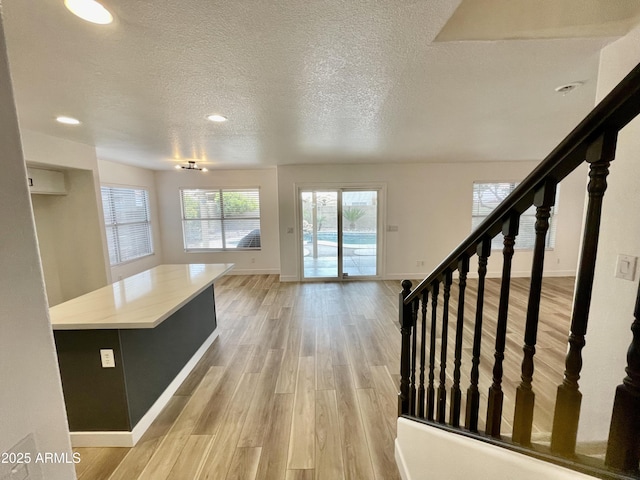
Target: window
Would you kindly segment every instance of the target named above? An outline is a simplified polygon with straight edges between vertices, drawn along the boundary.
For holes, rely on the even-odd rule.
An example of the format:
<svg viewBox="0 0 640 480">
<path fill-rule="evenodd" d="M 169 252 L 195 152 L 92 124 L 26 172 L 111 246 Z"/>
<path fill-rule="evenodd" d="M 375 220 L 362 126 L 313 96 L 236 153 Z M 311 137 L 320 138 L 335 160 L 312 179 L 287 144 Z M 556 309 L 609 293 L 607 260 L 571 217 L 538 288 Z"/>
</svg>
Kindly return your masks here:
<svg viewBox="0 0 640 480">
<path fill-rule="evenodd" d="M 106 231 L 110 262 L 112 266 L 153 254 L 153 248 L 150 219 L 148 192 L 142 189 L 128 188 L 102 187 L 101 189 Z"/>
<path fill-rule="evenodd" d="M 190 251 L 215 250 L 260 249 L 261 245 L 260 234 L 260 212 L 259 189 L 181 189 L 183 234 L 185 250 Z"/>
<path fill-rule="evenodd" d="M 473 191 L 472 230 L 476 228 L 515 188 L 519 184 L 513 182 L 491 183 L 473 183 Z M 532 206 L 521 215 L 520 220 L 519 234 L 516 238 L 515 249 L 533 249 L 535 242 L 535 220 L 536 207 Z M 556 224 L 555 217 L 557 211 L 559 187 L 556 193 L 556 206 L 551 209 L 551 214 L 549 220 L 549 228 L 546 241 L 546 249 L 553 249 L 555 246 L 555 240 Z M 492 241 L 492 250 L 500 250 L 503 248 L 503 237 L 500 233 Z"/>
</svg>

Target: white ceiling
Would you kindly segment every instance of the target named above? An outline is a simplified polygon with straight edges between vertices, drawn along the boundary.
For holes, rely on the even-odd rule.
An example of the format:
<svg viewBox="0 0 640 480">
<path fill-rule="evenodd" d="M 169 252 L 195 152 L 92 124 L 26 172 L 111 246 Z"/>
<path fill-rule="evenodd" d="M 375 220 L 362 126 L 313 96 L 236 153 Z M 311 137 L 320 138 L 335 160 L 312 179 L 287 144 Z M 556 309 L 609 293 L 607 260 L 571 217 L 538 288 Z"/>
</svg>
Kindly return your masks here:
<svg viewBox="0 0 640 480">
<path fill-rule="evenodd" d="M 573 31 L 579 38 L 457 42 L 433 42 L 461 0 L 103 0 L 117 20 L 107 27 L 89 24 L 68 13 L 61 0 L 1 0 L 16 101 L 21 128 L 97 146 L 98 158 L 156 169 L 169 169 L 179 161 L 193 159 L 210 168 L 246 168 L 289 164 L 522 160 L 541 160 L 594 106 L 599 50 L 616 37 L 602 37 L 602 29 L 592 25 Z M 575 81 L 585 82 L 583 87 L 565 96 L 553 92 L 556 86 Z M 71 115 L 84 122 L 75 128 L 55 123 L 56 115 Z M 230 118 L 225 124 L 213 124 L 204 117 L 217 112 Z M 629 3 L 623 0 L 587 0 L 591 4 Z M 575 17 L 557 21 L 575 23 Z M 493 14 L 489 4 L 483 14 Z"/>
<path fill-rule="evenodd" d="M 640 16 L 640 1 L 636 0 L 595 1 L 587 0 L 463 0 L 445 26 L 436 37 L 436 41 L 565 38 L 624 35 L 637 23 Z"/>
</svg>

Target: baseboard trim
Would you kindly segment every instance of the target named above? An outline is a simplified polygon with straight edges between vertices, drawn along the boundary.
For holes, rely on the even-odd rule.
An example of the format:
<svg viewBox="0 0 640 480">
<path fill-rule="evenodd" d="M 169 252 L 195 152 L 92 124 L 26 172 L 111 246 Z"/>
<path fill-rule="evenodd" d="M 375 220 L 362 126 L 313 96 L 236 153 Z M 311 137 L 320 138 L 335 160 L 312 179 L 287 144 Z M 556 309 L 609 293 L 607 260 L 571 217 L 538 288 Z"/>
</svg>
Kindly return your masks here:
<svg viewBox="0 0 640 480">
<path fill-rule="evenodd" d="M 266 275 L 279 274 L 281 270 L 277 269 L 241 269 L 233 268 L 235 269 L 225 274 L 228 275 Z"/>
<path fill-rule="evenodd" d="M 397 467 L 402 480 L 411 480 L 405 460 L 399 445 L 397 437 L 394 442 L 395 448 L 395 458 Z"/>
<path fill-rule="evenodd" d="M 546 277 L 576 277 L 576 270 L 545 270 L 543 276 Z M 529 278 L 531 275 L 531 270 L 525 271 L 513 271 L 511 274 L 511 278 Z M 486 278 L 501 278 L 501 272 L 487 272 Z M 478 274 L 476 270 L 476 272 L 469 272 L 468 278 L 478 278 Z"/>
<path fill-rule="evenodd" d="M 133 432 L 121 431 L 116 431 L 112 432 L 106 431 L 100 432 L 70 432 L 71 443 L 72 447 L 132 447 L 135 445 Z"/>
<path fill-rule="evenodd" d="M 385 280 L 423 279 L 427 277 L 430 273 L 415 273 L 401 274 L 389 274 L 384 277 Z M 576 277 L 576 271 L 574 270 L 544 270 L 544 277 Z M 529 278 L 531 275 L 531 271 L 515 271 L 511 273 L 511 278 Z M 501 278 L 501 272 L 488 272 L 486 276 L 488 278 Z M 469 272 L 467 277 L 473 279 L 478 277 L 478 272 Z M 458 276 L 456 271 L 454 277 Z"/>
<path fill-rule="evenodd" d="M 133 447 L 147 430 L 162 410 L 208 349 L 219 335 L 219 330 L 217 327 L 186 364 L 131 431 L 70 432 L 71 443 L 73 447 Z"/>
<path fill-rule="evenodd" d="M 388 274 L 383 277 L 384 280 L 393 280 L 418 279 L 422 279 L 428 276 L 430 272 L 426 273 L 420 273 L 412 272 L 414 273 L 400 274 Z"/>
<path fill-rule="evenodd" d="M 280 282 L 296 282 L 300 281 L 300 278 L 296 275 L 280 275 Z"/>
</svg>

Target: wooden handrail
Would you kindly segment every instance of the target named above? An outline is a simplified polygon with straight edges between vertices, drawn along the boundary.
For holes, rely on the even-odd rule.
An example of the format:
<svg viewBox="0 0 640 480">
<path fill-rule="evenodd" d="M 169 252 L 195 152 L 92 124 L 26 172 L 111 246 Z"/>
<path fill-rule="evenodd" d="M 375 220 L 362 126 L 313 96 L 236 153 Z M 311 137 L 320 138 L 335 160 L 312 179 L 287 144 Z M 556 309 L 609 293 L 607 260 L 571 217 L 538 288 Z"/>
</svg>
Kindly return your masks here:
<svg viewBox="0 0 640 480">
<path fill-rule="evenodd" d="M 399 414 L 411 419 L 439 426 L 479 439 L 493 438 L 501 446 L 534 455 L 536 450 L 531 440 L 535 404 L 534 379 L 536 346 L 544 270 L 544 256 L 550 216 L 558 183 L 583 163 L 589 164 L 584 224 L 571 311 L 571 321 L 562 382 L 557 388 L 549 450 L 551 461 L 565 463 L 571 468 L 581 470 L 583 459 L 576 463 L 576 447 L 582 396 L 579 383 L 583 363 L 581 350 L 585 347 L 607 178 L 615 155 L 619 131 L 640 114 L 640 63 L 593 110 L 433 272 L 411 291 L 411 282 L 405 279 L 400 297 L 401 351 L 401 391 L 399 397 Z M 516 391 L 514 418 L 510 440 L 502 439 L 503 400 L 503 361 L 514 352 L 505 348 L 508 328 L 512 258 L 521 216 L 532 205 L 536 207 L 535 238 L 521 367 L 521 381 Z M 591 465 L 601 478 L 639 478 L 640 438 L 637 433 L 640 428 L 640 285 L 632 327 L 633 339 L 627 357 L 627 376 L 616 391 L 605 464 Z M 503 238 L 502 267 L 497 318 L 491 338 L 495 343 L 491 384 L 488 391 L 484 435 L 478 431 L 480 397 L 479 372 L 483 334 L 484 285 L 492 240 L 500 232 Z M 464 333 L 464 293 L 471 255 L 478 255 L 478 282 L 469 389 L 467 391 L 465 429 L 460 429 L 460 354 Z M 446 426 L 447 343 L 449 336 L 449 298 L 454 271 L 459 271 L 458 288 L 458 316 L 456 325 L 453 387 L 449 409 L 450 421 Z M 435 395 L 434 374 L 437 348 L 440 352 L 440 381 Z M 426 344 L 428 297 L 431 301 L 430 344 Z M 438 291 L 441 283 L 443 288 L 441 323 L 438 329 Z M 427 347 L 429 380 L 426 390 L 424 383 Z M 416 402 L 415 373 L 420 370 L 420 384 Z M 417 364 L 417 340 L 420 334 L 420 365 Z M 436 346 L 436 332 L 442 337 L 440 345 Z"/>
<path fill-rule="evenodd" d="M 514 212 L 521 214 L 532 205 L 535 191 L 550 179 L 558 183 L 585 161 L 588 147 L 606 132 L 619 131 L 640 113 L 640 63 L 591 111 L 591 112 L 513 191 L 501 204 L 496 207 L 477 228 L 408 295 L 404 299 L 404 304 L 409 304 L 434 282 L 443 280 L 443 273 L 448 270 L 455 271 L 459 260 L 464 255 L 471 256 L 476 253 L 477 246 L 485 238 L 492 238 L 501 231 L 503 220 L 510 214 Z"/>
</svg>

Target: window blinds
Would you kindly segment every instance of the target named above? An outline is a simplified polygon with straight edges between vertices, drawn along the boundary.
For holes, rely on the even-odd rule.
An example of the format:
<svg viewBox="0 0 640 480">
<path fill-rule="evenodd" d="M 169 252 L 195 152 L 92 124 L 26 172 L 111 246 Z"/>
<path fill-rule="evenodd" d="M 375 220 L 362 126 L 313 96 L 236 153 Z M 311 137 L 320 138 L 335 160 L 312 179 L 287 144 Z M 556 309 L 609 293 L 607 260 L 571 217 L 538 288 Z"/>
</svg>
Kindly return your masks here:
<svg viewBox="0 0 640 480">
<path fill-rule="evenodd" d="M 504 182 L 500 183 L 473 183 L 472 230 L 476 228 L 515 188 L 519 184 L 512 182 Z M 521 215 L 520 220 L 519 234 L 516 238 L 515 249 L 533 249 L 535 244 L 535 220 L 536 207 L 532 206 Z M 547 234 L 546 248 L 555 248 L 556 222 L 559 188 L 556 194 L 556 206 L 551 209 L 551 213 L 549 221 L 549 230 Z M 503 248 L 503 237 L 500 233 L 492 241 L 492 250 L 500 250 Z"/>
<path fill-rule="evenodd" d="M 153 254 L 153 247 L 151 231 L 148 192 L 142 189 L 107 187 L 101 187 L 103 207 L 110 262 L 111 266 L 123 263 L 145 256 Z"/>
<path fill-rule="evenodd" d="M 184 246 L 186 251 L 244 249 L 244 248 L 257 249 L 261 247 L 260 238 L 260 211 L 259 188 L 246 189 L 184 189 L 180 190 L 182 206 Z"/>
</svg>

